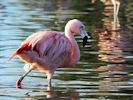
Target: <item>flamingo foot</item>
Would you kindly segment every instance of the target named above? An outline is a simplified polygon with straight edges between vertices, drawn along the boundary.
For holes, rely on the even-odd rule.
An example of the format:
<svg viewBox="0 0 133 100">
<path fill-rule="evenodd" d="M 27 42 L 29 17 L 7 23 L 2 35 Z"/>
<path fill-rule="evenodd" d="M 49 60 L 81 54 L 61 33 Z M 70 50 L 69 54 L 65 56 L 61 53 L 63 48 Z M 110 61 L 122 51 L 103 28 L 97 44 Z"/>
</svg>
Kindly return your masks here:
<svg viewBox="0 0 133 100">
<path fill-rule="evenodd" d="M 16 88 L 21 88 L 21 82 L 22 81 L 18 80 L 16 82 Z"/>
</svg>

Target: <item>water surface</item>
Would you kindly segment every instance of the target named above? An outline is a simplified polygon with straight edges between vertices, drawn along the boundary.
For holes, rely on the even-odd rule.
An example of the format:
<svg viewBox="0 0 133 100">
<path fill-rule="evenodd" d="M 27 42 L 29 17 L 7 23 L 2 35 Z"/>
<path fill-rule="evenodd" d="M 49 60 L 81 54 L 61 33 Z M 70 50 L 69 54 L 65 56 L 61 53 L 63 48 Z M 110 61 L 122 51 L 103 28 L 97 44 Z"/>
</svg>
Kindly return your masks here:
<svg viewBox="0 0 133 100">
<path fill-rule="evenodd" d="M 119 17 L 116 23 L 114 23 L 113 16 L 113 11 L 112 6 L 108 5 L 104 6 L 102 2 L 98 1 L 94 4 L 87 0 L 82 1 L 80 0 L 30 0 L 0 0 L 0 31 L 1 29 L 0 38 L 0 100 L 47 100 L 47 98 L 54 98 L 53 100 L 59 99 L 68 100 L 133 100 L 133 75 L 132 71 L 133 67 L 133 38 L 132 21 L 130 21 L 132 18 L 132 11 L 131 13 L 132 6 L 131 2 L 126 2 L 126 5 L 123 4 L 125 16 L 120 11 Z M 75 18 L 80 19 L 86 26 L 87 31 L 91 32 L 90 36 L 91 36 L 86 47 L 84 49 L 82 46 L 82 41 L 80 37 L 76 36 L 77 41 L 79 45 L 81 53 L 81 59 L 75 67 L 69 68 L 64 68 L 58 69 L 55 73 L 54 78 L 52 82 L 53 87 L 51 91 L 48 91 L 46 74 L 38 71 L 34 71 L 27 76 L 24 80 L 22 84 L 22 89 L 16 89 L 15 83 L 18 78 L 24 73 L 23 67 L 24 63 L 17 58 L 14 58 L 12 61 L 8 62 L 8 59 L 12 53 L 27 37 L 33 33 L 41 30 L 45 30 L 49 29 L 59 31 L 64 31 L 64 27 L 68 20 L 72 19 Z"/>
</svg>

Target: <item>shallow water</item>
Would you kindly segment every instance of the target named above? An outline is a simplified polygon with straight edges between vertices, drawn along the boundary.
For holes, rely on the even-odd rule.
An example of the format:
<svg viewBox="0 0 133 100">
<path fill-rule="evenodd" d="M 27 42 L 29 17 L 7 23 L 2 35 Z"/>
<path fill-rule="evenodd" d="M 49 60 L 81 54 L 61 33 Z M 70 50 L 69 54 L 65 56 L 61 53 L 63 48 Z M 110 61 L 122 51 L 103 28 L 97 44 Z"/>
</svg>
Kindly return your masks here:
<svg viewBox="0 0 133 100">
<path fill-rule="evenodd" d="M 99 2 L 92 4 L 87 0 L 82 1 L 78 0 L 43 0 L 0 0 L 0 31 L 1 29 L 0 38 L 0 100 L 47 100 L 47 98 L 52 98 L 49 100 L 55 100 L 59 99 L 68 100 L 133 100 L 133 75 L 132 71 L 133 67 L 133 38 L 132 21 L 129 20 L 132 19 L 131 12 L 132 7 L 130 2 L 126 2 L 124 9 L 126 15 L 124 16 L 121 11 L 116 23 L 114 23 L 112 6 L 108 5 L 104 7 L 103 3 Z M 81 59 L 75 67 L 69 68 L 61 68 L 56 71 L 54 77 L 52 81 L 52 90 L 48 92 L 47 82 L 45 73 L 34 71 L 27 76 L 24 80 L 22 84 L 22 89 L 17 89 L 15 85 L 16 80 L 24 73 L 23 67 L 24 63 L 19 60 L 18 58 L 14 58 L 12 61 L 8 62 L 8 59 L 12 53 L 21 43 L 26 37 L 35 32 L 41 30 L 45 30 L 50 29 L 52 30 L 63 31 L 65 26 L 66 22 L 73 18 L 77 18 L 81 20 L 86 26 L 87 31 L 91 32 L 90 36 L 91 36 L 86 47 L 84 49 L 82 46 L 82 41 L 80 37 L 76 36 L 81 52 Z"/>
</svg>

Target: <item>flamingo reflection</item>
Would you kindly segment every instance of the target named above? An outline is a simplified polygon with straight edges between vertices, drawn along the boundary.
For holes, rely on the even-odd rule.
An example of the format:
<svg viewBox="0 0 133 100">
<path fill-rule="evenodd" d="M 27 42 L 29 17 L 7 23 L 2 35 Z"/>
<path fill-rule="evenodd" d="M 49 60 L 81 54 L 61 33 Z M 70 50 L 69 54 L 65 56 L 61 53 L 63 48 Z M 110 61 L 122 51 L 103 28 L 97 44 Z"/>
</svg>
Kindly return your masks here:
<svg viewBox="0 0 133 100">
<path fill-rule="evenodd" d="M 108 10 L 110 9 L 110 5 L 113 5 L 113 14 L 114 22 L 117 22 L 119 9 L 120 8 L 120 4 L 121 0 L 99 0 L 102 2 L 104 2 L 102 3 L 106 6 L 104 7 L 108 9 L 105 10 Z M 90 0 L 92 1 L 90 2 L 94 4 L 96 1 L 97 0 Z M 107 12 L 108 12 L 109 11 L 107 11 Z"/>
<path fill-rule="evenodd" d="M 109 16 L 114 12 L 108 11 L 108 13 L 105 6 L 104 12 L 103 12 L 106 17 L 103 20 L 104 29 L 97 29 L 94 34 L 98 35 L 98 43 L 99 51 L 98 60 L 106 62 L 111 63 L 104 66 L 98 66 L 97 69 L 98 71 L 102 71 L 103 72 L 99 73 L 99 77 L 101 77 L 101 79 L 99 82 L 99 89 L 103 91 L 118 91 L 121 89 L 131 90 L 128 88 L 123 88 L 131 85 L 129 81 L 130 81 L 130 78 L 128 74 L 131 72 L 131 65 L 126 64 L 126 62 L 131 61 L 133 61 L 133 59 L 129 59 L 128 56 L 132 56 L 133 44 L 132 46 L 133 39 L 133 35 L 131 34 L 133 31 L 133 30 L 129 29 L 123 29 L 120 25 L 118 17 L 117 16 L 117 20 L 114 20 Z"/>
</svg>

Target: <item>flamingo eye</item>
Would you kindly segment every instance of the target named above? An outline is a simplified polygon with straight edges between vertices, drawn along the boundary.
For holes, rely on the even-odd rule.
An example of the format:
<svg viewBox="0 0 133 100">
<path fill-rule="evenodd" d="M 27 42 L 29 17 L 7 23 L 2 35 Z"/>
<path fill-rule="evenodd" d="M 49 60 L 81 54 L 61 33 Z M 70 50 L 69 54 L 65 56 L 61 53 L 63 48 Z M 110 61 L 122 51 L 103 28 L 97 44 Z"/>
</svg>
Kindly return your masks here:
<svg viewBox="0 0 133 100">
<path fill-rule="evenodd" d="M 83 29 L 83 26 L 80 26 L 81 29 Z"/>
<path fill-rule="evenodd" d="M 84 26 L 80 26 L 80 29 L 85 30 L 85 27 Z"/>
</svg>

